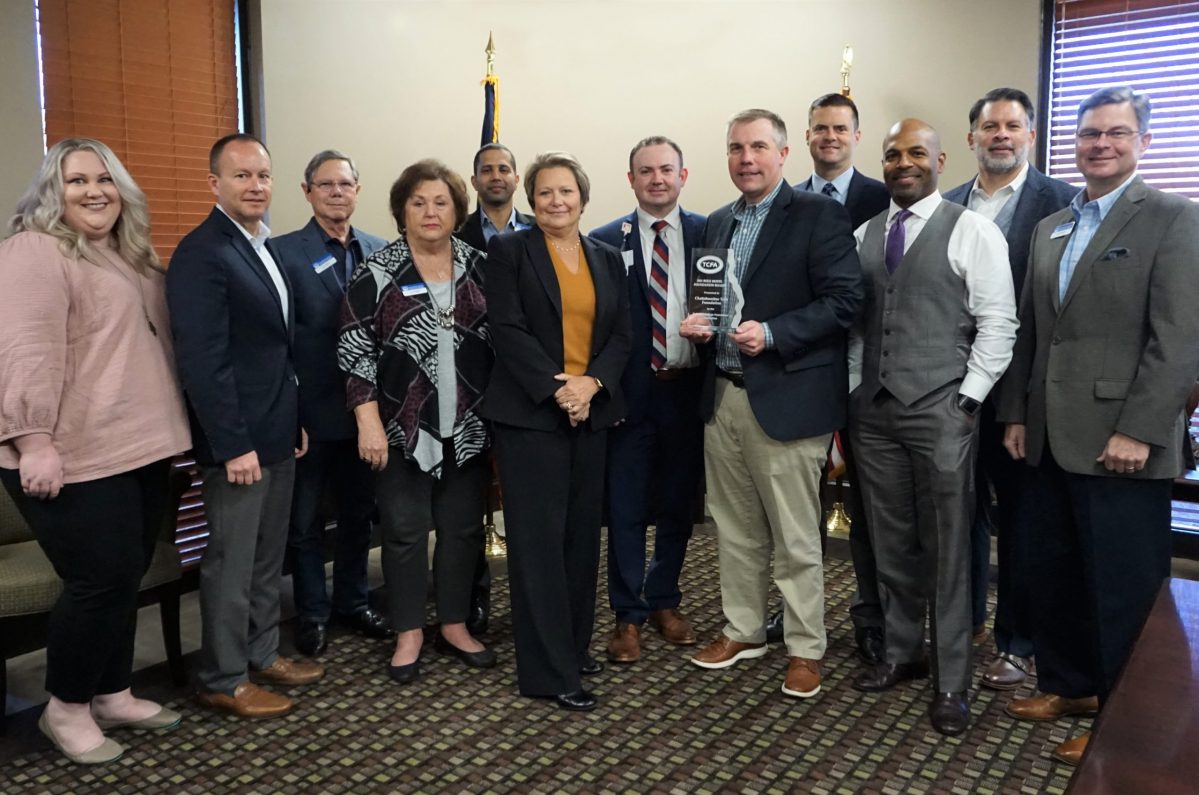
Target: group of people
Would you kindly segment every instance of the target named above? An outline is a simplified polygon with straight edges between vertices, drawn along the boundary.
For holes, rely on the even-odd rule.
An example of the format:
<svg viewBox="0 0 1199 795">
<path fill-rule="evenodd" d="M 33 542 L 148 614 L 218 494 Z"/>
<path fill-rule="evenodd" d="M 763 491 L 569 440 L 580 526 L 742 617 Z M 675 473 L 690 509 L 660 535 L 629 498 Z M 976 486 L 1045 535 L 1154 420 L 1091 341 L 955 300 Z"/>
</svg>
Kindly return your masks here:
<svg viewBox="0 0 1199 795">
<path fill-rule="evenodd" d="M 825 635 L 819 488 L 833 433 L 840 432 L 853 479 L 851 548 L 858 589 L 851 611 L 862 669 L 852 686 L 872 692 L 932 676 L 929 719 L 945 735 L 968 729 L 972 644 L 983 632 L 992 533 L 999 538 L 998 656 L 980 676 L 983 687 L 1016 689 L 1036 667 L 1040 694 L 1008 704 L 1012 716 L 1041 721 L 1100 709 L 1170 564 L 1170 483 L 1183 467 L 1185 405 L 1199 370 L 1199 321 L 1186 259 L 1199 248 L 1199 207 L 1144 185 L 1135 168 L 1150 141 L 1148 98 L 1125 87 L 1097 91 L 1079 107 L 1075 158 L 1086 185 L 1080 190 L 1041 174 L 1028 162 L 1035 111 L 1025 92 L 1003 87 L 981 97 L 967 116 L 979 174 L 943 196 L 937 188 L 945 158 L 937 130 L 915 118 L 896 122 L 882 138 L 882 183 L 852 167 L 861 134 L 856 104 L 838 93 L 816 98 L 807 115 L 813 175 L 793 187 L 782 178 L 789 148 L 783 119 L 761 108 L 735 114 L 726 127 L 728 170 L 738 198 L 706 218 L 678 205 L 688 175 L 678 144 L 656 135 L 633 146 L 627 173 L 638 207 L 585 236 L 579 226 L 591 184 L 579 161 L 563 151 L 537 155 L 522 177 L 532 216 L 516 211 L 517 162 L 508 147 L 488 143 L 476 154 L 470 179 L 479 203 L 471 213 L 466 182 L 444 163 L 425 159 L 406 168 L 389 191 L 399 237 L 390 244 L 351 225 L 361 184 L 352 158 L 332 149 L 314 155 L 300 184 L 314 215 L 303 229 L 274 238 L 263 222 L 273 192 L 270 152 L 253 135 L 227 135 L 211 147 L 208 181 L 217 206 L 177 247 L 165 275 L 150 243 L 146 200 L 117 158 L 100 141 L 70 138 L 51 147 L 0 248 L 6 334 L 0 342 L 0 477 L 65 583 L 46 646 L 49 701 L 38 725 L 63 754 L 82 764 L 114 760 L 124 749 L 105 730 L 174 727 L 181 716 L 129 691 L 137 590 L 162 516 L 170 458 L 190 448 L 200 467 L 210 534 L 201 567 L 200 704 L 246 718 L 285 714 L 294 701 L 271 688 L 317 682 L 331 624 L 395 642 L 387 674 L 400 685 L 420 677 L 432 529 L 436 651 L 479 669 L 497 664 L 486 645 L 491 578 L 483 552 L 483 514 L 494 461 L 503 495 L 518 691 L 574 711 L 598 705 L 583 679 L 605 669 L 591 652 L 602 523 L 608 521 L 608 598 L 616 621 L 605 658 L 623 666 L 640 660 L 646 625 L 672 645 L 698 643 L 678 586 L 700 493 L 716 525 L 724 628 L 690 659 L 709 670 L 764 656 L 771 640 L 786 644 L 782 693 L 804 699 L 821 691 Z M 689 308 L 696 249 L 723 251 L 734 280 L 731 331 Z M 285 556 L 291 558 L 300 660 L 279 655 L 279 582 Z M 375 513 L 382 533 L 386 615 L 367 602 L 366 556 Z M 321 543 L 326 489 L 337 504 L 333 588 L 327 591 Z M 1054 752 L 1077 763 L 1086 734 Z M 771 577 L 783 597 L 780 611 L 767 606 Z"/>
</svg>

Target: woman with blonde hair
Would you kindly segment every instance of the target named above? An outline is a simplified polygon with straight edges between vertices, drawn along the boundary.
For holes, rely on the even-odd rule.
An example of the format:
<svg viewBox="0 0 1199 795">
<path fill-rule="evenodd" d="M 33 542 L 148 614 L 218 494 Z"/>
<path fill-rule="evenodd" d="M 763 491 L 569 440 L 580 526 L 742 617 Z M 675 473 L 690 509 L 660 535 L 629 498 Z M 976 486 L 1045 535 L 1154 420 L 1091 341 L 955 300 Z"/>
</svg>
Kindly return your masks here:
<svg viewBox="0 0 1199 795">
<path fill-rule="evenodd" d="M 0 315 L 5 321 L 0 344 L 0 479 L 63 582 L 63 593 L 51 613 L 48 633 L 46 688 L 51 695 L 38 727 L 70 760 L 87 765 L 114 761 L 125 749 L 103 732 L 118 728 L 167 729 L 179 724 L 180 714 L 132 695 L 130 684 L 139 582 L 150 562 L 166 501 L 170 459 L 191 445 L 169 337 L 163 274 L 151 243 L 145 197 L 110 148 L 94 139 L 72 138 L 52 145 L 9 223 L 12 234 L 0 246 Z"/>
</svg>

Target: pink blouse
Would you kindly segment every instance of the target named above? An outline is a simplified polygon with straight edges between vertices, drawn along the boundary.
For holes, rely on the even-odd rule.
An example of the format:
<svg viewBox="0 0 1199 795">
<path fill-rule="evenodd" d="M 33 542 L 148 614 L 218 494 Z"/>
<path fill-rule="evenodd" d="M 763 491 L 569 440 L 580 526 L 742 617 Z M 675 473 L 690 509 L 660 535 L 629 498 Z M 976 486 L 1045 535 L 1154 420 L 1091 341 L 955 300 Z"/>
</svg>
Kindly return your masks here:
<svg viewBox="0 0 1199 795">
<path fill-rule="evenodd" d="M 32 433 L 49 433 L 61 457 L 65 483 L 83 482 L 125 472 L 191 448 L 188 423 L 174 363 L 162 273 L 152 272 L 140 278 L 132 268 L 72 259 L 63 254 L 55 237 L 37 232 L 21 232 L 0 243 L 0 424 L 0 468 L 17 469 L 19 457 L 12 439 Z"/>
</svg>

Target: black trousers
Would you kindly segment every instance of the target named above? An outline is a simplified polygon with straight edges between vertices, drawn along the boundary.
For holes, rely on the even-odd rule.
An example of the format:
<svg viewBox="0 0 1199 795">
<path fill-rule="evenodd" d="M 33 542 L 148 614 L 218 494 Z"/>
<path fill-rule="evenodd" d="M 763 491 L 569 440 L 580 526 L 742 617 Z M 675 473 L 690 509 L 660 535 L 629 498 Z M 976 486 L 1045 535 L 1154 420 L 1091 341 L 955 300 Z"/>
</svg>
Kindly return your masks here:
<svg viewBox="0 0 1199 795">
<path fill-rule="evenodd" d="M 1164 579 L 1170 572 L 1171 531 L 1170 526 L 1172 481 L 1072 474 L 1061 470 L 1047 448 L 1039 465 L 1031 470 L 1028 489 L 1019 507 L 1037 542 L 1030 569 L 1035 602 L 1033 637 L 1037 658 L 1039 690 L 1069 698 L 1098 695 L 1102 704 L 1109 695 Z"/>
<path fill-rule="evenodd" d="M 584 426 L 547 432 L 495 424 L 495 448 L 503 493 L 512 612 L 519 692 L 531 696 L 563 694 L 581 689 L 579 668 L 587 654 L 594 626 L 607 431 L 593 431 Z"/>
<path fill-rule="evenodd" d="M 423 627 L 424 623 L 428 565 L 428 533 L 434 527 L 437 535 L 433 564 L 438 618 L 444 624 L 463 623 L 467 618 L 478 550 L 482 542 L 485 489 L 490 473 L 486 455 L 476 455 L 459 467 L 454 465 L 451 446 L 446 444 L 441 478 L 435 478 L 404 457 L 402 450 L 390 447 L 388 465 L 378 476 L 376 498 L 379 506 L 382 532 L 382 564 L 387 594 L 389 616 L 392 628 L 401 632 Z"/>
<path fill-rule="evenodd" d="M 136 604 L 140 581 L 151 561 L 167 502 L 169 461 L 165 459 L 128 472 L 91 481 L 64 485 L 58 497 L 50 500 L 31 499 L 22 492 L 18 470 L 0 470 L 0 478 L 63 583 L 64 591 L 50 613 L 47 643 L 46 690 L 63 702 L 87 703 L 96 695 L 116 693 L 129 688 L 136 626 Z"/>
</svg>

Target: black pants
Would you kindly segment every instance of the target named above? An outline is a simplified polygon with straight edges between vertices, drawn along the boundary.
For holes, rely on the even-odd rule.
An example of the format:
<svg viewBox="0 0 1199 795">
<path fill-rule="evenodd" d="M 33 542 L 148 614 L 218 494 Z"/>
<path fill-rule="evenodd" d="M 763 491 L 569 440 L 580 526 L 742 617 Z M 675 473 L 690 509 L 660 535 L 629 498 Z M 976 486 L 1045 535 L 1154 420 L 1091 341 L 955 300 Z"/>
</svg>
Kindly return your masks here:
<svg viewBox="0 0 1199 795">
<path fill-rule="evenodd" d="M 444 624 L 463 623 L 467 618 L 478 550 L 482 542 L 485 490 L 490 474 L 486 454 L 475 455 L 460 467 L 454 466 L 451 447 L 446 445 L 441 478 L 434 478 L 413 462 L 405 459 L 401 450 L 391 447 L 387 467 L 379 474 L 376 487 L 382 530 L 382 560 L 391 626 L 399 632 L 420 628 L 424 623 L 428 564 L 427 555 L 429 529 L 435 527 L 437 535 L 433 564 L 438 618 Z"/>
<path fill-rule="evenodd" d="M 1037 657 L 1038 687 L 1043 692 L 1074 698 L 1098 695 L 1102 704 L 1111 691 L 1161 585 L 1170 572 L 1171 532 L 1171 480 L 1071 474 L 1062 470 L 1046 448 L 1041 463 L 1030 471 L 1029 486 L 1019 507 L 1036 541 L 1036 553 L 1031 559 L 1030 577 L 1035 603 L 1033 637 Z"/>
<path fill-rule="evenodd" d="M 546 432 L 495 424 L 495 447 L 503 493 L 513 625 L 519 692 L 531 696 L 563 694 L 581 689 L 579 668 L 587 654 L 594 626 L 607 431 L 591 431 L 585 426 Z"/>
<path fill-rule="evenodd" d="M 58 497 L 48 500 L 31 499 L 22 492 L 18 470 L 0 470 L 0 478 L 63 583 L 64 591 L 50 613 L 48 632 L 46 690 L 63 702 L 87 703 L 96 695 L 116 693 L 129 688 L 136 626 L 136 602 L 140 582 L 151 561 L 167 502 L 169 461 L 163 460 L 132 471 L 91 481 L 64 485 Z"/>
</svg>

